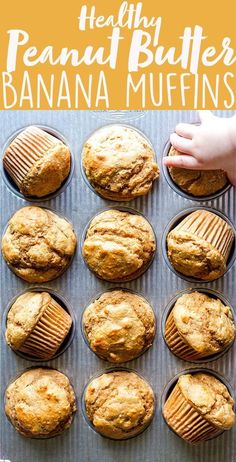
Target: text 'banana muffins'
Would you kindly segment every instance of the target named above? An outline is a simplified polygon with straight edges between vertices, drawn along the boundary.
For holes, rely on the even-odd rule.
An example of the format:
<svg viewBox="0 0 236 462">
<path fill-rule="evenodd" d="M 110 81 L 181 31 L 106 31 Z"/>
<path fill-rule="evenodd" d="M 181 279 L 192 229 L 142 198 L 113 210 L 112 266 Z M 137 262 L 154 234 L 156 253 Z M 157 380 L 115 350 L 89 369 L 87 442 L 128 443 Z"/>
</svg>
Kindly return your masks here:
<svg viewBox="0 0 236 462">
<path fill-rule="evenodd" d="M 165 339 L 172 352 L 181 358 L 187 360 L 196 360 L 216 354 L 226 349 L 234 340 L 236 331 L 230 307 L 224 305 L 220 300 L 196 291 L 197 292 L 187 293 L 178 298 L 167 319 L 165 327 Z"/>
<path fill-rule="evenodd" d="M 93 134 L 84 145 L 82 154 L 83 162 L 83 166 L 88 180 L 96 191 L 102 196 L 108 199 L 120 201 L 129 200 L 148 193 L 152 186 L 153 181 L 159 176 L 159 169 L 155 161 L 155 155 L 152 148 L 146 139 L 137 131 L 131 128 L 120 125 L 111 125 L 101 128 Z"/>
<path fill-rule="evenodd" d="M 176 270 L 184 275 L 203 280 L 214 280 L 225 274 L 227 261 L 234 241 L 234 233 L 230 225 L 218 215 L 212 212 L 205 210 L 196 210 L 188 215 L 174 228 L 170 232 L 167 237 L 168 256 L 171 263 Z"/>
<path fill-rule="evenodd" d="M 86 413 L 94 428 L 102 435 L 116 440 L 126 439 L 137 435 L 149 425 L 154 413 L 154 395 L 150 386 L 140 377 L 136 373 L 123 371 L 117 371 L 115 372 L 105 373 L 91 381 L 86 390 L 84 400 L 85 398 Z"/>
<path fill-rule="evenodd" d="M 61 274 L 69 264 L 76 248 L 76 236 L 70 223 L 49 210 L 38 207 L 28 206 L 17 211 L 10 220 L 6 231 L 2 240 L 2 252 L 4 257 L 10 268 L 16 275 L 29 282 L 44 282 L 52 280 Z"/>
<path fill-rule="evenodd" d="M 3 165 L 7 172 L 19 188 L 20 192 L 26 196 L 43 197 L 58 190 L 63 182 L 69 176 L 71 165 L 71 156 L 69 148 L 60 140 L 46 131 L 34 126 L 29 126 L 13 139 L 6 151 L 3 158 Z"/>
<path fill-rule="evenodd" d="M 7 387 L 5 398 L 5 408 L 6 414 L 17 431 L 26 437 L 35 438 L 49 438 L 58 435 L 71 426 L 76 407 L 75 394 L 67 376 L 53 369 L 41 368 L 35 368 L 26 371 Z"/>
<path fill-rule="evenodd" d="M 169 167 L 168 169 L 172 179 L 183 191 L 196 197 L 206 196 L 214 194 L 224 188 L 224 187 L 228 182 L 226 173 L 222 170 L 195 170 L 173 167 Z M 183 153 L 178 152 L 172 145 L 168 154 L 170 156 L 180 155 Z"/>
<path fill-rule="evenodd" d="M 155 317 L 152 309 L 148 302 L 142 297 L 133 293 L 123 290 L 113 290 L 103 294 L 86 308 L 83 317 L 83 328 L 88 342 L 91 348 L 98 356 L 111 362 L 118 363 L 129 361 L 137 357 L 151 345 L 153 341 L 155 333 Z"/>
<path fill-rule="evenodd" d="M 48 292 L 26 292 L 17 298 L 17 299 L 11 307 L 8 313 L 7 320 L 6 339 L 8 344 L 15 350 L 40 359 L 45 360 L 51 359 L 59 349 L 69 332 L 72 324 L 72 320 L 70 316 Z"/>
<path fill-rule="evenodd" d="M 87 231 L 83 247 L 83 255 L 90 269 L 96 273 L 102 279 L 113 281 L 122 281 L 134 279 L 144 272 L 150 263 L 154 254 L 156 247 L 154 234 L 150 225 L 146 219 L 140 215 L 116 210 L 108 210 L 96 216 L 91 222 Z"/>
<path fill-rule="evenodd" d="M 180 376 L 175 386 L 164 405 L 163 412 L 164 417 L 169 426 L 182 438 L 188 442 L 196 444 L 207 440 L 219 435 L 225 430 L 229 430 L 235 423 L 235 414 L 233 409 L 234 401 L 225 385 L 219 380 L 212 375 L 204 373 L 197 373 L 195 374 L 187 374 Z"/>
</svg>

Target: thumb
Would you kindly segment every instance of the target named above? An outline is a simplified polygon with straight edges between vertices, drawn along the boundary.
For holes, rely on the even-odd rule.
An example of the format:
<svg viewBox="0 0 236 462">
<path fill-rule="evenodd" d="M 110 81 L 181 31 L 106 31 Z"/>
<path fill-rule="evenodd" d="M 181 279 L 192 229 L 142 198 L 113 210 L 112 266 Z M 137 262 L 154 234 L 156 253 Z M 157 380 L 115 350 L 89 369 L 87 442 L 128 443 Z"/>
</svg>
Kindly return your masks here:
<svg viewBox="0 0 236 462">
<path fill-rule="evenodd" d="M 207 110 L 199 110 L 198 113 L 201 123 L 206 122 L 211 120 L 215 117 L 211 111 Z"/>
</svg>

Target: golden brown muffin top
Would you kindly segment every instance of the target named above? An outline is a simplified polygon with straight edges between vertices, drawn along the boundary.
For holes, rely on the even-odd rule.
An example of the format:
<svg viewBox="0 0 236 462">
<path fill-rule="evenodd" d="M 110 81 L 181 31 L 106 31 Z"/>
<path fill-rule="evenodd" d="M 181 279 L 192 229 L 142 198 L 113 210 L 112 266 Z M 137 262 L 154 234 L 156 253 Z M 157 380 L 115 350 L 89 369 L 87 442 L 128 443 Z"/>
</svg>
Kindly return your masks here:
<svg viewBox="0 0 236 462">
<path fill-rule="evenodd" d="M 235 414 L 233 410 L 234 402 L 225 385 L 212 375 L 201 373 L 192 374 L 188 374 L 180 376 L 178 381 L 178 385 L 185 398 L 205 419 L 218 428 L 225 429 L 231 428 L 235 422 Z"/>
<path fill-rule="evenodd" d="M 152 344 L 155 333 L 155 319 L 153 311 L 150 305 L 143 297 L 124 290 L 113 290 L 103 294 L 86 308 L 83 317 L 83 326 L 88 341 L 93 351 L 101 357 L 111 362 L 118 363 L 129 361 L 137 357 Z"/>
<path fill-rule="evenodd" d="M 87 387 L 85 397 L 86 411 L 89 419 L 98 432 L 105 436 L 115 439 L 125 439 L 136 435 L 142 431 L 149 423 L 154 413 L 154 395 L 152 389 L 143 379 L 133 372 L 119 371 L 104 374 L 93 380 Z"/>
<path fill-rule="evenodd" d="M 29 336 L 40 319 L 43 315 L 52 300 L 52 298 L 50 294 L 46 292 L 26 292 L 17 298 L 17 299 L 11 307 L 8 313 L 7 319 L 6 340 L 9 345 L 14 349 L 18 350 L 21 346 Z"/>
<path fill-rule="evenodd" d="M 68 378 L 63 374 L 53 369 L 39 368 L 35 368 L 27 371 L 9 385 L 6 391 L 6 413 L 12 423 L 19 432 L 25 436 L 30 437 L 49 437 L 54 436 L 69 428 L 72 422 L 73 414 L 76 410 L 75 395 Z"/>
<path fill-rule="evenodd" d="M 71 165 L 71 155 L 68 146 L 59 141 L 49 149 L 44 155 L 44 156 L 35 163 L 33 165 L 21 183 L 20 190 L 24 195 L 42 197 L 54 192 L 58 190 L 64 181 L 69 176 Z"/>
<path fill-rule="evenodd" d="M 150 225 L 146 219 L 140 215 L 124 212 L 117 210 L 108 210 L 96 216 L 90 223 L 83 246 L 83 255 L 90 269 L 103 279 L 110 280 L 124 280 L 136 277 L 149 263 L 156 249 L 155 238 L 154 234 Z"/>
<path fill-rule="evenodd" d="M 176 302 L 172 311 L 175 323 L 179 333 L 188 344 L 197 352 L 211 355 L 223 350 L 234 340 L 236 331 L 230 307 L 226 306 L 219 300 L 199 292 L 194 292 L 187 294 L 183 294 Z"/>
<path fill-rule="evenodd" d="M 145 138 L 134 129 L 120 125 L 110 125 L 100 129 L 93 134 L 84 145 L 82 154 L 83 158 L 83 166 L 88 179 L 97 192 L 106 198 L 116 200 L 128 200 L 148 193 L 154 180 L 159 177 L 159 169 L 155 161 L 155 155 L 152 148 Z"/>
<path fill-rule="evenodd" d="M 196 170 L 186 169 L 174 167 L 169 167 L 169 172 L 174 182 L 184 191 L 192 195 L 197 197 L 206 196 L 213 194 L 221 190 L 227 183 L 227 177 L 226 173 L 222 170 Z M 169 156 L 182 155 L 172 145 L 168 154 Z"/>
<path fill-rule="evenodd" d="M 28 206 L 22 208 L 16 212 L 10 220 L 6 231 L 2 240 L 2 251 L 5 259 L 15 273 L 23 279 L 29 282 L 43 282 L 51 280 L 61 274 L 68 265 L 74 253 L 76 245 L 76 237 L 70 223 L 49 210 L 33 206 Z"/>
</svg>

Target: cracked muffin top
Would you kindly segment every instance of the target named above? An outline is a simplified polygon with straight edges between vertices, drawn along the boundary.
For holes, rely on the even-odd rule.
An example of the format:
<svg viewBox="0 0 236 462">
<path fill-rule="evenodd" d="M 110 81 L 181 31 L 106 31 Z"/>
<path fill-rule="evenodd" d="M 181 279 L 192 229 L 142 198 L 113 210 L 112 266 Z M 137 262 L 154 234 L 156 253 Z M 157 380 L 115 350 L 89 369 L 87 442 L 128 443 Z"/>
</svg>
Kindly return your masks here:
<svg viewBox="0 0 236 462">
<path fill-rule="evenodd" d="M 6 401 L 5 408 L 6 414 L 15 428 L 23 435 L 27 437 L 38 438 L 47 438 L 58 435 L 71 426 L 73 415 L 76 410 L 75 394 L 67 376 L 53 369 L 41 368 L 33 368 L 25 372 L 13 382 L 8 387 L 6 391 Z"/>
<path fill-rule="evenodd" d="M 185 398 L 205 419 L 218 428 L 225 429 L 231 428 L 235 422 L 235 414 L 233 409 L 234 401 L 225 385 L 212 375 L 201 373 L 197 373 L 192 375 L 190 374 L 183 375 L 179 377 L 177 385 L 180 389 Z"/>
<path fill-rule="evenodd" d="M 137 131 L 131 128 L 120 125 L 109 125 L 98 130 L 90 137 L 84 145 L 82 154 L 83 164 L 86 176 L 93 187 L 100 195 L 108 199 L 121 201 L 130 200 L 138 196 L 144 195 L 148 193 L 152 186 L 153 181 L 159 176 L 159 168 L 155 161 L 155 155 L 153 149 L 145 138 Z"/>
<path fill-rule="evenodd" d="M 154 395 L 150 386 L 140 377 L 136 373 L 123 371 L 106 373 L 91 381 L 86 390 L 85 395 L 85 403 L 87 415 L 96 430 L 104 436 L 115 439 L 124 439 L 129 438 L 138 434 L 147 427 L 151 420 L 154 412 Z"/>
<path fill-rule="evenodd" d="M 100 357 L 114 363 L 120 363 L 132 360 L 138 356 L 152 344 L 155 333 L 155 317 L 152 309 L 148 302 L 142 297 L 133 293 L 123 290 L 113 290 L 103 294 L 86 308 L 83 317 L 83 326 L 85 334 L 92 350 Z"/>
<path fill-rule="evenodd" d="M 4 258 L 16 275 L 29 282 L 45 282 L 53 279 L 61 274 L 69 264 L 72 257 L 75 251 L 76 243 L 76 237 L 74 232 L 70 223 L 49 210 L 38 207 L 30 206 L 22 208 L 16 212 L 10 220 L 6 231 L 2 240 L 2 251 Z"/>
<path fill-rule="evenodd" d="M 96 273 L 102 279 L 113 281 L 121 281 L 133 279 L 145 271 L 153 256 L 156 248 L 154 233 L 149 223 L 143 216 L 127 212 L 123 212 L 118 210 L 108 210 L 96 216 L 91 222 L 87 231 L 83 247 L 83 255 L 90 269 Z"/>
<path fill-rule="evenodd" d="M 186 169 L 174 167 L 169 167 L 168 169 L 171 177 L 173 180 L 183 191 L 196 197 L 206 196 L 214 194 L 222 189 L 228 182 L 226 173 L 222 170 L 196 170 Z M 180 154 L 172 145 L 168 154 L 170 156 L 180 155 Z"/>
<path fill-rule="evenodd" d="M 226 306 L 219 300 L 199 292 L 194 292 L 182 295 L 176 302 L 173 308 L 172 312 L 177 329 L 182 338 L 197 352 L 211 355 L 224 350 L 234 339 L 236 331 L 230 307 Z"/>
</svg>

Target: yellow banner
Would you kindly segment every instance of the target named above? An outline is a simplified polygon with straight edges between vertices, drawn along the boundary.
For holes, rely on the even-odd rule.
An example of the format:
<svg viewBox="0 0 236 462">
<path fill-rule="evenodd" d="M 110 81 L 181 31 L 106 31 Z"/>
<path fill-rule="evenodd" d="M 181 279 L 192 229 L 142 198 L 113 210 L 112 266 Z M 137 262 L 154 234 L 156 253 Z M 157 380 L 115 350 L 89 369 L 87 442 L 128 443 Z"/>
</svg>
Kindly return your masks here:
<svg viewBox="0 0 236 462">
<path fill-rule="evenodd" d="M 0 86 L 0 109 L 186 109 L 236 109 L 236 53 L 235 0 L 216 2 L 212 0 L 200 0 L 193 2 L 185 0 L 160 2 L 153 0 L 136 1 L 106 0 L 68 1 L 64 2 L 43 0 L 36 2 L 25 0 L 5 2 L 1 9 Z"/>
</svg>

